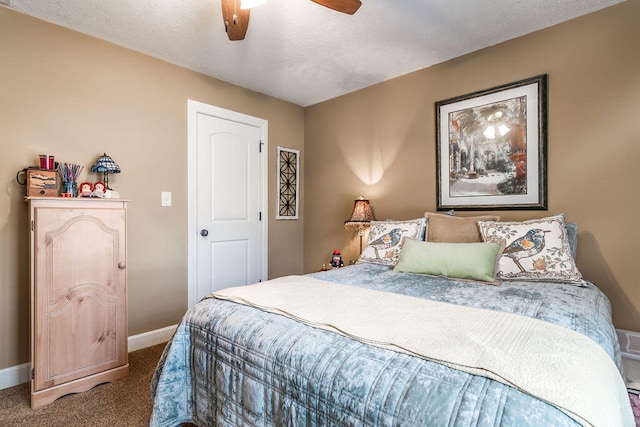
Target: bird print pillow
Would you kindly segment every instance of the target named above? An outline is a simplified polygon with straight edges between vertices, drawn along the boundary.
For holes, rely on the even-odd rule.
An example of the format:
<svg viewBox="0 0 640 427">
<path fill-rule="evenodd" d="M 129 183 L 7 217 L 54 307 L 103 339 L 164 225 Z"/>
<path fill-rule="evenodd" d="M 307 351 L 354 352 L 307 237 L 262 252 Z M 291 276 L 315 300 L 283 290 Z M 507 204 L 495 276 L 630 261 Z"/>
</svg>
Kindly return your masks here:
<svg viewBox="0 0 640 427">
<path fill-rule="evenodd" d="M 503 279 L 518 280 L 549 281 L 581 283 L 582 277 L 576 266 L 569 246 L 565 221 L 563 213 L 545 218 L 520 222 L 508 222 L 478 221 L 478 226 L 484 241 L 493 241 L 506 240 L 506 245 L 498 264 L 498 277 Z"/>
<path fill-rule="evenodd" d="M 364 249 L 358 261 L 360 263 L 371 263 L 391 266 L 395 266 L 399 258 L 403 240 L 405 237 L 423 241 L 424 237 L 426 218 L 418 218 L 420 219 L 401 221 L 371 221 L 367 246 Z"/>
</svg>

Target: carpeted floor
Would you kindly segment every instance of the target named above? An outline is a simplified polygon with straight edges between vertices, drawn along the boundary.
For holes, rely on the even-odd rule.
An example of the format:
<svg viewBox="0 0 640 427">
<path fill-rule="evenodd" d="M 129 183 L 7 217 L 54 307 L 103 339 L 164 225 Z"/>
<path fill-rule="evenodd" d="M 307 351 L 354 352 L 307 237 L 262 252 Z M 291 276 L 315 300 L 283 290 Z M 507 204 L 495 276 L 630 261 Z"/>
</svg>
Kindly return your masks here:
<svg viewBox="0 0 640 427">
<path fill-rule="evenodd" d="M 0 426 L 58 427 L 97 426 L 148 426 L 152 408 L 150 393 L 151 378 L 165 344 L 161 344 L 133 352 L 129 354 L 130 374 L 127 378 L 116 382 L 99 385 L 86 392 L 65 396 L 44 407 L 35 409 L 30 409 L 30 396 L 28 383 L 0 390 Z"/>
<path fill-rule="evenodd" d="M 127 378 L 116 382 L 99 385 L 86 392 L 65 396 L 42 408 L 30 409 L 29 383 L 5 389 L 0 391 L 0 426 L 25 427 L 62 427 L 123 426 L 131 427 L 148 426 L 152 408 L 150 393 L 150 381 L 165 344 L 161 344 L 133 352 L 129 354 L 130 374 Z M 636 425 L 640 427 L 640 398 L 637 394 L 628 393 L 636 421 Z"/>
</svg>

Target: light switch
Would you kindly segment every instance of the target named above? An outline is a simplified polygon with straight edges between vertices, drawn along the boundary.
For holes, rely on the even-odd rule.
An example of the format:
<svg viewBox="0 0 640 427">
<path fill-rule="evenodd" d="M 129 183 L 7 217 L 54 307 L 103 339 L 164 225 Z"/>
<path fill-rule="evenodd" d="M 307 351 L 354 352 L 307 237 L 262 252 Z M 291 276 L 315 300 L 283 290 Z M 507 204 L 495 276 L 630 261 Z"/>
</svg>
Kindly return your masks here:
<svg viewBox="0 0 640 427">
<path fill-rule="evenodd" d="M 161 206 L 170 206 L 172 205 L 171 198 L 171 192 L 161 192 Z"/>
</svg>

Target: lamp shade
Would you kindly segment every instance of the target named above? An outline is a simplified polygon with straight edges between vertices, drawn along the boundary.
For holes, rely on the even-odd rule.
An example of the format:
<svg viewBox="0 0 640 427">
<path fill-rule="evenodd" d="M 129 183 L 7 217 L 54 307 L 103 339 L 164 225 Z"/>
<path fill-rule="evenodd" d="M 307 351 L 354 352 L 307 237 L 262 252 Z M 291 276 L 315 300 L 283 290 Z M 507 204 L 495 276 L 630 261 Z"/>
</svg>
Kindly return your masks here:
<svg viewBox="0 0 640 427">
<path fill-rule="evenodd" d="M 106 189 L 110 189 L 108 182 L 108 173 L 119 173 L 121 172 L 120 168 L 114 160 L 109 156 L 104 153 L 93 165 L 91 169 L 92 172 L 104 173 L 104 181 Z"/>
<path fill-rule="evenodd" d="M 350 218 L 344 223 L 345 229 L 350 230 L 359 230 L 363 227 L 369 225 L 370 222 L 375 219 L 368 199 L 361 196 L 354 201 L 354 208 Z"/>
<path fill-rule="evenodd" d="M 100 172 L 117 173 L 121 172 L 120 168 L 115 162 L 112 158 L 104 153 L 94 164 L 91 169 L 92 172 Z"/>
</svg>

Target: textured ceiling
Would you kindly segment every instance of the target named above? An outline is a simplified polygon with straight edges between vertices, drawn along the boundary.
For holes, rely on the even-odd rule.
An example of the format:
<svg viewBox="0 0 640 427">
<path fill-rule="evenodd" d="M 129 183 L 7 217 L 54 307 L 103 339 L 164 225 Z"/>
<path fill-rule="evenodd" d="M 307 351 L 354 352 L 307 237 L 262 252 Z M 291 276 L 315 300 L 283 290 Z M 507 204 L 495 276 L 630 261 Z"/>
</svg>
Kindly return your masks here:
<svg viewBox="0 0 640 427">
<path fill-rule="evenodd" d="M 267 0 L 266 4 L 252 9 L 246 38 L 242 41 L 229 41 L 225 33 L 219 0 L 0 0 L 4 4 L 19 11 L 238 85 L 304 106 L 311 105 L 517 37 L 618 3 L 623 0 L 362 0 L 362 5 L 355 15 L 346 15 L 323 7 L 308 0 Z"/>
</svg>

